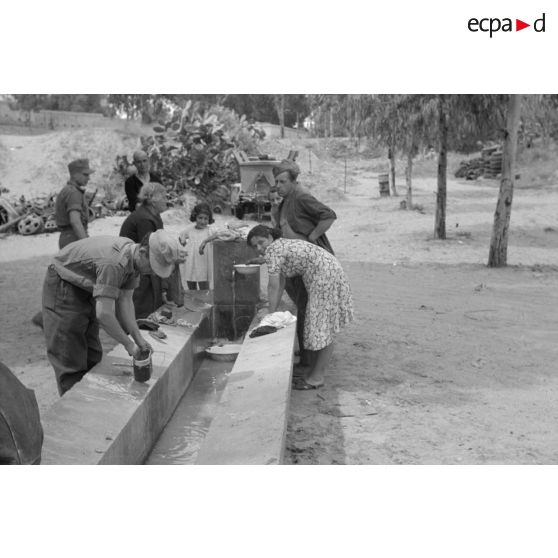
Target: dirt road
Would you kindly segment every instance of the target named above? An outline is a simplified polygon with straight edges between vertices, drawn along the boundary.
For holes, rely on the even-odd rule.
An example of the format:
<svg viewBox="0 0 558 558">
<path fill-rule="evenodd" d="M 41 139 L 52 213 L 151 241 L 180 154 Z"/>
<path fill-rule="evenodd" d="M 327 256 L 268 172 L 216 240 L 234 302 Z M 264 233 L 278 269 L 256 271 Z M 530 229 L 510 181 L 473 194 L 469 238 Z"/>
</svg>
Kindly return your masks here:
<svg viewBox="0 0 558 558">
<path fill-rule="evenodd" d="M 400 266 L 347 262 L 345 266 L 351 280 L 357 312 L 356 322 L 340 336 L 325 388 L 312 392 L 292 392 L 288 439 L 288 459 L 290 463 L 323 464 L 513 464 L 556 463 L 558 459 L 556 434 L 558 383 L 555 364 L 558 357 L 556 309 L 558 305 L 558 273 L 513 268 L 494 270 L 472 265 Z"/>
<path fill-rule="evenodd" d="M 558 459 L 555 425 L 558 420 L 556 363 L 558 357 L 556 309 L 558 305 L 558 273 L 551 269 L 509 268 L 497 271 L 474 265 L 397 265 L 343 262 L 352 283 L 357 320 L 339 337 L 325 388 L 314 392 L 292 392 L 287 443 L 287 462 L 315 464 L 480 463 L 555 463 Z M 52 371 L 45 357 L 42 333 L 27 320 L 37 310 L 41 283 L 48 257 L 15 261 L 0 272 L 2 293 L 19 293 L 12 297 L 2 297 L 3 326 L 0 347 L 2 358 L 27 386 L 36 390 L 42 413 L 58 398 Z"/>
</svg>

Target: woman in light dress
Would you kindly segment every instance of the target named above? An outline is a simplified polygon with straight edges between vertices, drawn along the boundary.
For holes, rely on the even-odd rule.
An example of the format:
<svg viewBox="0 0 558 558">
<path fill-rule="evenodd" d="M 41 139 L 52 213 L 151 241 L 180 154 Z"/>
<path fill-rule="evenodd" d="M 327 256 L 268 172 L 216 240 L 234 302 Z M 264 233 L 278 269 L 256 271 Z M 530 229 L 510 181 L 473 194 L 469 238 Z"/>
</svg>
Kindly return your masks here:
<svg viewBox="0 0 558 558">
<path fill-rule="evenodd" d="M 259 224 L 248 233 L 247 242 L 264 258 L 268 268 L 269 280 L 268 287 L 269 313 L 277 311 L 284 289 L 285 277 L 301 276 L 308 293 L 308 302 L 305 315 L 304 338 L 305 348 L 314 353 L 307 376 L 294 384 L 294 389 L 305 390 L 316 389 L 324 385 L 325 372 L 333 354 L 334 335 L 353 320 L 353 303 L 348 280 L 338 260 L 326 250 L 306 240 L 280 238 L 280 232 Z"/>
</svg>

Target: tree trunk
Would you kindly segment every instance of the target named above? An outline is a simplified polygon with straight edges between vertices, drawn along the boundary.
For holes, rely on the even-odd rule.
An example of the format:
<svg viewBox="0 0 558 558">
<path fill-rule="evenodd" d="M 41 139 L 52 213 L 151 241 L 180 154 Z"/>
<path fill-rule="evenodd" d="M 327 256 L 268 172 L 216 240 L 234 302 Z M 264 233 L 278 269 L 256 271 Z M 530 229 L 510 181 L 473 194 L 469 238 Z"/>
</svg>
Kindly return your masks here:
<svg viewBox="0 0 558 558">
<path fill-rule="evenodd" d="M 436 210 L 435 221 L 434 238 L 441 239 L 446 239 L 446 207 L 447 185 L 447 154 L 448 132 L 448 124 L 446 100 L 444 95 L 439 95 L 439 149 L 438 164 Z"/>
<path fill-rule="evenodd" d="M 327 129 L 324 123 L 324 111 L 321 106 L 320 106 L 318 110 L 319 136 L 320 137 L 328 138 L 327 137 Z"/>
<path fill-rule="evenodd" d="M 334 108 L 330 107 L 329 112 L 329 134 L 332 139 L 334 136 L 334 126 L 333 109 Z"/>
<path fill-rule="evenodd" d="M 354 130 L 353 135 L 357 137 L 357 148 L 360 148 L 361 132 L 361 110 L 360 104 L 357 104 L 354 111 L 353 124 L 353 128 Z"/>
<path fill-rule="evenodd" d="M 494 217 L 492 236 L 490 245 L 488 267 L 502 267 L 507 265 L 507 257 L 508 235 L 511 213 L 513 194 L 518 133 L 521 105 L 521 95 L 510 95 L 507 113 L 507 120 L 503 151 L 502 174 L 498 199 Z"/>
<path fill-rule="evenodd" d="M 284 139 L 284 118 L 285 96 L 283 95 L 274 95 L 274 103 L 277 114 L 279 119 L 280 127 L 280 137 Z"/>
<path fill-rule="evenodd" d="M 406 197 L 406 209 L 411 211 L 412 207 L 412 173 L 413 159 L 412 150 L 410 150 L 407 155 L 406 178 L 406 184 L 407 188 Z"/>
<path fill-rule="evenodd" d="M 280 103 L 280 112 L 279 117 L 281 129 L 281 138 L 285 138 L 284 121 L 284 116 L 285 100 L 285 96 L 281 94 Z"/>
<path fill-rule="evenodd" d="M 395 171 L 395 147 L 393 146 L 388 149 L 388 155 L 390 166 L 391 185 L 392 189 L 392 196 L 398 196 L 396 188 L 395 179 L 396 174 Z"/>
</svg>

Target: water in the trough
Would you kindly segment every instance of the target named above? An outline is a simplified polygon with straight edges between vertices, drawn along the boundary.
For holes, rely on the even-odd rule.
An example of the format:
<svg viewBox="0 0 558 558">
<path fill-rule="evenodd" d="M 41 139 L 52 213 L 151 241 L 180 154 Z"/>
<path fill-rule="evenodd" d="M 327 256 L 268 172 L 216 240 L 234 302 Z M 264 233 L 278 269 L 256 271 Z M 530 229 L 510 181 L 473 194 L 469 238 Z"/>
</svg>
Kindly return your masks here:
<svg viewBox="0 0 558 558">
<path fill-rule="evenodd" d="M 217 411 L 229 375 L 235 363 L 205 359 L 196 373 L 173 415 L 154 446 L 145 463 L 149 465 L 179 465 L 194 464 L 201 446 Z M 232 305 L 219 305 L 213 308 L 211 321 L 213 337 L 239 342 L 248 329 L 255 310 L 255 304 L 237 304 L 234 297 Z M 233 282 L 233 298 L 235 295 L 235 286 Z"/>
<path fill-rule="evenodd" d="M 216 412 L 227 382 L 227 377 L 233 367 L 234 362 L 222 362 L 205 359 L 197 372 L 184 396 L 179 403 L 175 412 L 154 446 L 145 463 L 149 465 L 179 465 L 194 464 L 201 446 Z"/>
</svg>

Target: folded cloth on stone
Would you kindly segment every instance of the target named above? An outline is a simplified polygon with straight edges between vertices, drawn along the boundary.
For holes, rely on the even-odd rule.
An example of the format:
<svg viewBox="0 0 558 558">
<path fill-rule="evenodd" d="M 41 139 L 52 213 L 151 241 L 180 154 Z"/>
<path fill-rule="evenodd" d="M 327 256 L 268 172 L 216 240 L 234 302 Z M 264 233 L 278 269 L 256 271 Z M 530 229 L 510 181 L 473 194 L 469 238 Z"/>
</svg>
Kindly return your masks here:
<svg viewBox="0 0 558 558">
<path fill-rule="evenodd" d="M 259 326 L 255 328 L 250 332 L 249 337 L 252 338 L 276 332 L 277 328 L 272 326 L 264 325 L 263 326 Z"/>
<path fill-rule="evenodd" d="M 252 329 L 249 333 L 250 338 L 275 332 L 278 329 L 282 328 L 296 321 L 296 317 L 292 315 L 288 310 L 283 312 L 275 312 L 271 314 L 267 314 L 261 321 L 258 326 Z M 264 329 L 269 328 L 271 329 Z"/>
<path fill-rule="evenodd" d="M 286 326 L 296 321 L 296 317 L 292 315 L 288 310 L 283 312 L 276 312 L 266 315 L 260 322 L 259 326 L 269 325 L 277 328 L 278 329 Z"/>
<path fill-rule="evenodd" d="M 228 228 L 224 229 L 217 230 L 217 240 L 228 241 L 237 240 L 243 237 L 242 236 L 239 231 L 233 229 Z"/>
<path fill-rule="evenodd" d="M 136 320 L 139 329 L 154 331 L 158 330 L 159 328 L 159 324 L 155 321 L 153 319 L 147 318 L 141 318 Z"/>
</svg>

